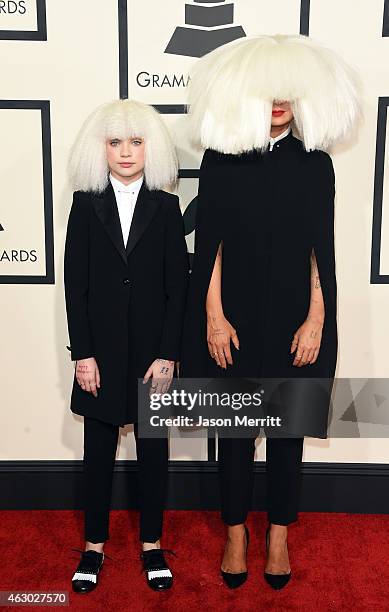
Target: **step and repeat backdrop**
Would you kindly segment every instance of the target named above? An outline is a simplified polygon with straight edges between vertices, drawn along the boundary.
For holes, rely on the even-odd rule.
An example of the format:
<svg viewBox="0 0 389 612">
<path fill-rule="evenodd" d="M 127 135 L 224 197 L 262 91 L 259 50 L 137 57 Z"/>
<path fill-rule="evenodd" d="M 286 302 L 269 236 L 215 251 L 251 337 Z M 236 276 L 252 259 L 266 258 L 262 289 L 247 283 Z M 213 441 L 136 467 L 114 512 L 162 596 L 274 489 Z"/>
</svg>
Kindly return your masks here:
<svg viewBox="0 0 389 612">
<path fill-rule="evenodd" d="M 388 156 L 385 152 L 389 95 L 389 0 L 223 0 L 212 2 L 196 0 L 141 0 L 0 0 L 0 128 L 1 140 L 0 189 L 0 377 L 1 426 L 0 459 L 73 459 L 82 457 L 82 418 L 72 414 L 68 407 L 74 367 L 69 358 L 63 286 L 63 258 L 66 224 L 72 197 L 65 173 L 69 149 L 84 118 L 98 104 L 120 97 L 131 97 L 153 105 L 160 111 L 173 134 L 179 153 L 181 169 L 178 191 L 185 220 L 188 248 L 193 252 L 194 217 L 201 152 L 192 149 L 187 137 L 185 108 L 188 71 L 197 58 L 230 40 L 255 34 L 298 33 L 309 35 L 338 51 L 360 73 L 363 86 L 364 123 L 349 145 L 331 150 L 337 177 L 336 222 L 336 243 L 339 302 L 339 356 L 337 377 L 387 378 L 389 369 L 389 197 Z M 387 438 L 307 439 L 304 457 L 305 461 L 342 462 L 389 462 Z M 205 436 L 198 439 L 171 439 L 171 459 L 207 460 L 210 447 Z M 122 430 L 118 458 L 135 458 L 131 426 Z M 257 459 L 264 459 L 265 439 L 258 442 Z M 386 397 L 377 398 L 381 410 L 388 410 Z M 345 401 L 334 394 L 334 403 Z"/>
</svg>

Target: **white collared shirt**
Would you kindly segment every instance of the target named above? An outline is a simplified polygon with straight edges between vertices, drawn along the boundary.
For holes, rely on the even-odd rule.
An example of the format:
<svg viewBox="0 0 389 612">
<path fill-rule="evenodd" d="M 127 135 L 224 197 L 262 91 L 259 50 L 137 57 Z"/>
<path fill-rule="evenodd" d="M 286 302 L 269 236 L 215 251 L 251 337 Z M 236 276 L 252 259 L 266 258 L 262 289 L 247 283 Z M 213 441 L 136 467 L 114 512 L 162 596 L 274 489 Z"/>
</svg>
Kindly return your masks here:
<svg viewBox="0 0 389 612">
<path fill-rule="evenodd" d="M 128 244 L 127 243 L 135 206 L 139 192 L 143 182 L 144 176 L 142 176 L 128 185 L 125 185 L 117 179 L 110 173 L 109 176 L 115 194 L 121 226 L 123 237 L 124 245 Z"/>
<path fill-rule="evenodd" d="M 291 129 L 290 123 L 288 126 L 282 133 L 275 137 L 270 137 L 270 141 L 269 142 L 270 146 L 269 151 L 272 151 L 274 146 L 276 142 L 285 137 L 290 133 Z"/>
</svg>

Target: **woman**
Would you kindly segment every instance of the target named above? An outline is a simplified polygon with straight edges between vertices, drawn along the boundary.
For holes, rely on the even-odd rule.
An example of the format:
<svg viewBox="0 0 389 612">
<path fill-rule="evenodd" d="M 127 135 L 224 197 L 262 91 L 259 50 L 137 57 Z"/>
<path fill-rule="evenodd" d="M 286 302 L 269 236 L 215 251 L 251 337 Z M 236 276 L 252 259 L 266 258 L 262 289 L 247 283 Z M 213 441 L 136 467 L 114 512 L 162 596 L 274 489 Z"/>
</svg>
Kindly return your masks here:
<svg viewBox="0 0 389 612">
<path fill-rule="evenodd" d="M 195 240 L 195 253 L 189 291 L 180 373 L 182 377 L 284 378 L 293 383 L 299 379 L 298 394 L 292 384 L 280 398 L 288 424 L 287 436 L 282 437 L 273 432 L 266 445 L 268 513 L 265 578 L 272 588 L 279 589 L 286 585 L 291 575 L 287 546 L 287 527 L 297 520 L 302 452 L 304 436 L 326 437 L 329 399 L 337 358 L 336 293 L 334 241 L 334 173 L 331 158 L 323 149 L 339 139 L 351 128 L 358 114 L 356 78 L 354 74 L 334 53 L 303 36 L 278 36 L 252 36 L 230 43 L 205 56 L 195 66 L 190 80 L 189 99 L 191 134 L 206 151 L 201 162 Z M 247 578 L 246 553 L 249 535 L 245 523 L 252 496 L 255 437 L 219 437 L 218 447 L 222 517 L 229 530 L 221 570 L 224 581 L 231 589 L 240 586 Z M 327 393 L 318 394 L 313 407 L 310 384 L 301 386 L 302 380 L 314 377 L 323 380 Z M 292 134 L 292 123 L 302 140 Z"/>
<path fill-rule="evenodd" d="M 177 178 L 177 158 L 171 139 L 160 116 L 152 107 L 131 100 L 121 100 L 99 106 L 85 122 L 71 155 L 70 164 L 71 181 L 75 192 L 68 222 L 65 251 L 65 289 L 71 356 L 76 363 L 70 410 L 84 417 L 85 547 L 72 581 L 73 590 L 79 593 L 89 592 L 96 587 L 104 558 L 103 545 L 109 538 L 109 508 L 119 427 L 133 422 L 139 469 L 140 539 L 142 545 L 142 558 L 148 584 L 154 591 L 171 588 L 173 577 L 160 546 L 168 469 L 168 436 L 152 439 L 139 436 L 138 428 L 137 393 L 138 379 L 151 380 L 151 390 L 157 393 L 169 388 L 179 355 L 188 273 L 187 251 L 178 197 L 162 190 L 163 186 L 172 184 Z"/>
</svg>

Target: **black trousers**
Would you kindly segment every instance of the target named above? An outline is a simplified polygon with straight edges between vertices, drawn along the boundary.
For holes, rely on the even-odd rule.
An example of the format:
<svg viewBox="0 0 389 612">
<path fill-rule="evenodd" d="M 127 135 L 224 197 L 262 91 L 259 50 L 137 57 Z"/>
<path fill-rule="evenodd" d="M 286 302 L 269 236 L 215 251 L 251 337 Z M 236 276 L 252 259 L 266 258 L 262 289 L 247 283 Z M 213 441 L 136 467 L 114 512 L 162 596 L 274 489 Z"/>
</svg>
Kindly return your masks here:
<svg viewBox="0 0 389 612">
<path fill-rule="evenodd" d="M 268 519 L 272 524 L 287 525 L 297 520 L 301 480 L 301 464 L 304 438 L 278 438 L 268 437 L 266 441 L 266 486 Z M 221 497 L 221 513 L 223 521 L 230 526 L 245 522 L 251 505 L 253 489 L 255 438 L 218 438 L 218 457 Z"/>
<path fill-rule="evenodd" d="M 84 453 L 83 457 L 85 505 L 84 524 L 85 540 L 93 543 L 104 542 L 109 539 L 109 515 L 111 499 L 113 472 L 116 454 L 119 426 L 103 422 L 97 419 L 84 417 Z M 139 537 L 142 542 L 155 542 L 161 537 L 168 476 L 168 438 L 143 438 L 138 436 L 138 428 L 135 422 L 134 427 L 138 466 L 140 522 Z"/>
</svg>

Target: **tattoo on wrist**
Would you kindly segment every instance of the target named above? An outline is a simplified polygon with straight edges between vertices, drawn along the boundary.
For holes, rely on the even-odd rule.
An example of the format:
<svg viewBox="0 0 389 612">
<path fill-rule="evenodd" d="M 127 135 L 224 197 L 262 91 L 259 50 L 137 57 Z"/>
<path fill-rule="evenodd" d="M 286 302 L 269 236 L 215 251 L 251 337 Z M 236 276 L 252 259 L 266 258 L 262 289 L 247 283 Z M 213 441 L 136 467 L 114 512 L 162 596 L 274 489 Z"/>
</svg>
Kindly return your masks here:
<svg viewBox="0 0 389 612">
<path fill-rule="evenodd" d="M 173 366 L 175 362 L 174 360 L 167 360 L 159 358 L 157 358 L 156 361 L 158 362 L 162 362 L 169 365 L 169 366 Z"/>
<path fill-rule="evenodd" d="M 212 324 L 214 324 L 220 319 L 222 315 L 217 316 L 215 315 L 209 315 L 209 319 L 211 320 Z"/>
</svg>

